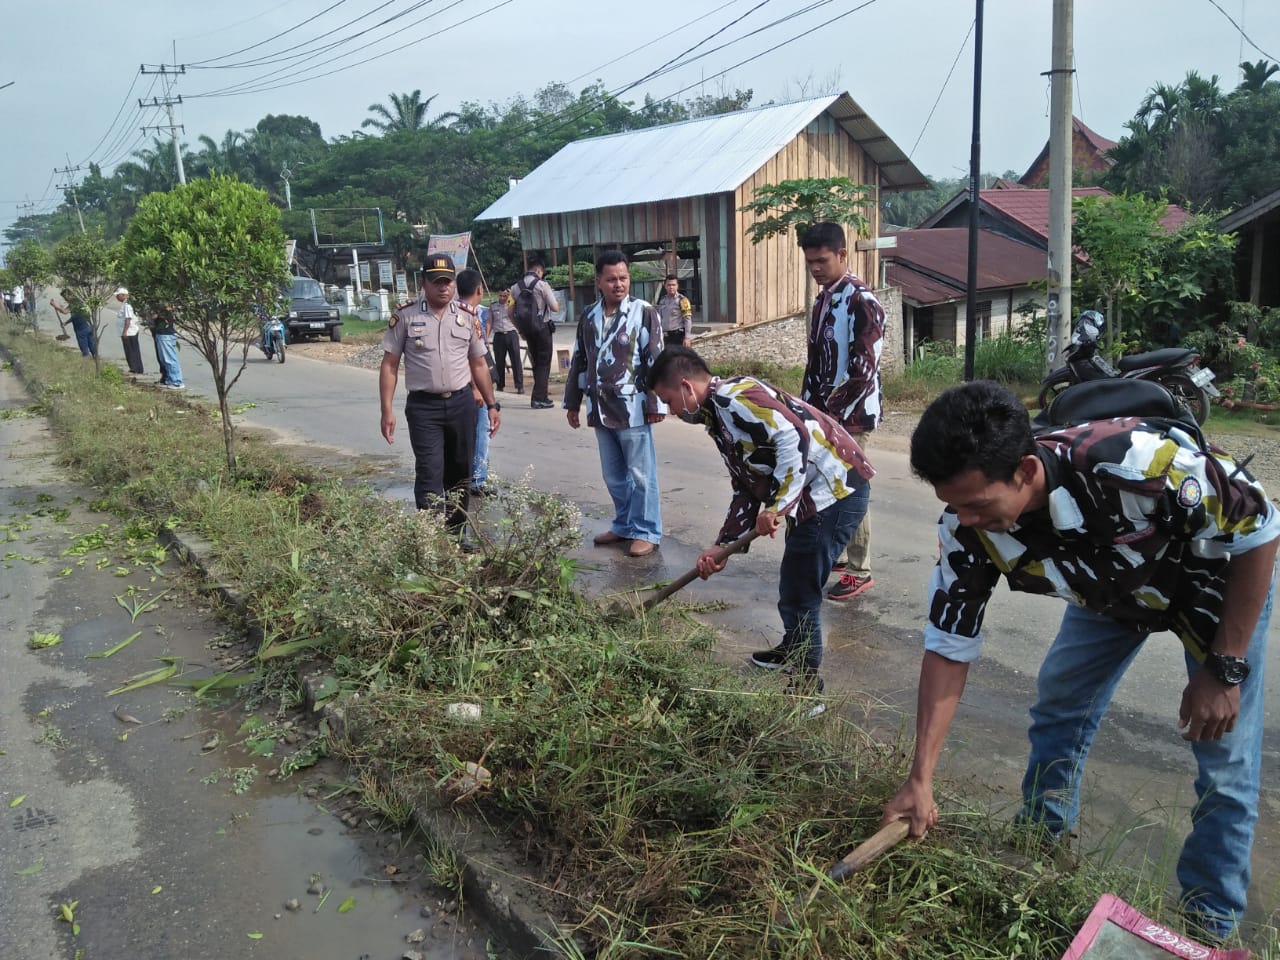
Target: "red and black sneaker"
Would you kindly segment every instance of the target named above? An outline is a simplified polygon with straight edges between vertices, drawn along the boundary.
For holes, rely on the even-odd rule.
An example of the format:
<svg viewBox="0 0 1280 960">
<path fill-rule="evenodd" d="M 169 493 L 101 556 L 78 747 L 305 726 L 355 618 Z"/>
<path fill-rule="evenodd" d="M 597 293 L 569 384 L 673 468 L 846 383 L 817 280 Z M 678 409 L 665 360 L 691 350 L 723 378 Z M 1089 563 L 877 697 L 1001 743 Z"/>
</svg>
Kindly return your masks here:
<svg viewBox="0 0 1280 960">
<path fill-rule="evenodd" d="M 860 577 L 850 574 L 841 575 L 840 581 L 827 592 L 826 598 L 835 601 L 844 601 L 849 600 L 865 592 L 875 584 L 872 576 Z"/>
</svg>

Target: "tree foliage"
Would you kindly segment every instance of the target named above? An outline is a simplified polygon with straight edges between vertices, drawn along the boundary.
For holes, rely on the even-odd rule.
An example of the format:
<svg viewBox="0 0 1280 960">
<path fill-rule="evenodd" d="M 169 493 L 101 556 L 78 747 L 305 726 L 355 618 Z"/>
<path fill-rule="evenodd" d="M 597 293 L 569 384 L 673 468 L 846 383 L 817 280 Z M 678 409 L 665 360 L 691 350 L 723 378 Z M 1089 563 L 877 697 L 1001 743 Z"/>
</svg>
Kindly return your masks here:
<svg viewBox="0 0 1280 960">
<path fill-rule="evenodd" d="M 121 274 L 146 309 L 171 309 L 178 338 L 193 347 L 210 367 L 221 412 L 228 470 L 234 475 L 237 464 L 228 395 L 246 365 L 249 346 L 259 332 L 255 306 L 274 302 L 288 282 L 279 212 L 263 191 L 226 175 L 196 180 L 166 193 L 155 193 L 142 199 L 121 243 Z"/>
<path fill-rule="evenodd" d="M 1132 194 L 1107 197 L 1083 197 L 1074 199 L 1073 243 L 1087 258 L 1087 263 L 1074 262 L 1073 299 L 1082 310 L 1096 304 L 1107 312 L 1108 345 L 1123 351 L 1127 347 L 1158 347 L 1178 344 L 1195 331 L 1212 328 L 1226 314 L 1233 282 L 1232 267 L 1235 237 L 1221 234 L 1210 216 L 1193 216 L 1172 232 L 1160 224 L 1169 209 L 1166 202 Z"/>
<path fill-rule="evenodd" d="M 117 264 L 115 244 L 107 243 L 100 230 L 86 233 L 74 233 L 61 240 L 53 247 L 51 259 L 54 272 L 61 278 L 62 286 L 87 308 L 94 329 L 93 356 L 96 373 L 101 374 L 100 346 L 106 323 L 103 318 L 103 308 L 111 298 Z"/>
<path fill-rule="evenodd" d="M 52 275 L 53 267 L 49 252 L 33 240 L 23 240 L 9 250 L 5 259 L 5 264 L 12 281 L 26 285 L 40 285 L 48 282 Z"/>
<path fill-rule="evenodd" d="M 869 186 L 855 183 L 846 177 L 789 180 L 756 188 L 751 201 L 738 209 L 743 212 L 753 214 L 757 219 L 747 226 L 747 234 L 754 245 L 768 238 L 792 232 L 798 239 L 809 226 L 818 222 L 832 222 L 841 224 L 857 234 L 865 231 L 869 221 L 863 212 L 872 202 L 873 189 Z"/>
<path fill-rule="evenodd" d="M 1280 84 L 1271 79 L 1280 68 L 1264 60 L 1241 64 L 1242 81 L 1234 91 L 1223 94 L 1218 76 L 1205 77 L 1191 70 L 1179 84 L 1157 83 L 1143 98 L 1133 118 L 1125 123 L 1127 133 L 1111 153 L 1116 163 L 1103 179 L 1103 185 L 1116 192 L 1142 193 L 1152 197 L 1165 194 L 1175 202 L 1197 209 L 1235 209 L 1280 188 Z"/>
</svg>

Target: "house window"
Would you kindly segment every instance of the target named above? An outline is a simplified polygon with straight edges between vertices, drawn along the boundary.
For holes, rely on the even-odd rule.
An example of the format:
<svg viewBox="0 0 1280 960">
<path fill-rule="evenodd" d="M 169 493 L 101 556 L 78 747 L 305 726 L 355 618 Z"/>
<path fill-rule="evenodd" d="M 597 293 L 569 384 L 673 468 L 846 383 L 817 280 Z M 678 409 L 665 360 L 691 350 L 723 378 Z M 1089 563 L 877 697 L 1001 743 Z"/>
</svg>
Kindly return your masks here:
<svg viewBox="0 0 1280 960">
<path fill-rule="evenodd" d="M 980 340 L 985 340 L 991 338 L 992 301 L 980 301 L 976 303 L 976 314 L 975 327 L 980 330 Z"/>
</svg>

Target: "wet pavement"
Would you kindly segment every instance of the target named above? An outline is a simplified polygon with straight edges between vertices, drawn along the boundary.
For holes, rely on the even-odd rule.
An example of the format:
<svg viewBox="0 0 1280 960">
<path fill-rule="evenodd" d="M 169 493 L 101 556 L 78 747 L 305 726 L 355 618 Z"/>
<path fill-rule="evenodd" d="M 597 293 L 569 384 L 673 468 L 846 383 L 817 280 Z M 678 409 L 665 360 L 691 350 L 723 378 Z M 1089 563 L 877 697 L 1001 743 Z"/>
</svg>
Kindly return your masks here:
<svg viewBox="0 0 1280 960">
<path fill-rule="evenodd" d="M 46 422 L 24 414 L 27 400 L 11 371 L 0 373 L 0 574 L 0 637 L 5 665 L 0 678 L 0 952 L 5 960 L 215 960 L 245 957 L 351 960 L 481 960 L 488 941 L 448 892 L 429 885 L 429 868 L 412 838 L 367 829 L 368 815 L 354 812 L 336 767 L 303 770 L 279 785 L 269 775 L 288 753 L 283 738 L 272 756 L 253 756 L 242 732 L 248 714 L 241 705 L 199 705 L 190 690 L 160 683 L 109 696 L 108 692 L 176 657 L 187 676 L 208 676 L 222 668 L 226 640 L 212 610 L 185 588 L 177 563 L 151 552 L 155 543 L 125 544 L 118 520 L 88 510 L 92 491 L 71 485 L 55 464 Z M 47 648 L 30 649 L 30 640 L 62 638 Z M 135 639 L 110 657 L 92 658 L 131 638 Z M 302 717 L 292 729 L 298 741 L 309 723 Z M 273 720 L 264 706 L 251 715 Z"/>
</svg>

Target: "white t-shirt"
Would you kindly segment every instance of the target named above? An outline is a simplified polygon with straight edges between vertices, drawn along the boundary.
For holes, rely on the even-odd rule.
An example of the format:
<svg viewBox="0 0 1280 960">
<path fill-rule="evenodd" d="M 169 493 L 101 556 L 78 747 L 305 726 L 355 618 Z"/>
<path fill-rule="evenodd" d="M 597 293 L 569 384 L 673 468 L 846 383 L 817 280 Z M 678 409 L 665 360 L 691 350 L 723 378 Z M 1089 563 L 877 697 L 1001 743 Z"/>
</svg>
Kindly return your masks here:
<svg viewBox="0 0 1280 960">
<path fill-rule="evenodd" d="M 123 337 L 137 336 L 140 332 L 140 328 L 131 305 L 126 300 L 121 306 L 117 314 L 119 335 Z"/>
</svg>

